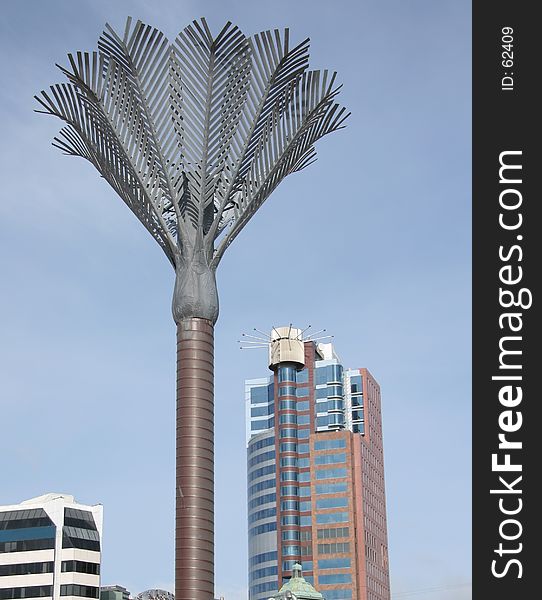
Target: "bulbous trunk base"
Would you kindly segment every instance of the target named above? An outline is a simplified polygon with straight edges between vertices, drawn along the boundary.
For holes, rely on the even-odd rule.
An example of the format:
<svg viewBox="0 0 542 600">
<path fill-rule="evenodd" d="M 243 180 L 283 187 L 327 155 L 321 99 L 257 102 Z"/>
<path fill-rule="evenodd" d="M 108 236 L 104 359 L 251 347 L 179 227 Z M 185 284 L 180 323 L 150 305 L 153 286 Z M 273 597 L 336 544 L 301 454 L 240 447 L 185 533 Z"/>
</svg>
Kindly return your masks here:
<svg viewBox="0 0 542 600">
<path fill-rule="evenodd" d="M 176 514 L 175 557 L 175 600 L 212 600 L 214 596 L 214 379 L 214 326 L 210 320 L 198 318 L 190 318 L 179 321 L 177 329 L 177 403 Z"/>
<path fill-rule="evenodd" d="M 178 259 L 176 270 L 176 276 L 172 306 L 173 317 L 176 323 L 180 324 L 184 319 L 197 318 L 208 320 L 213 324 L 217 321 L 219 310 L 219 305 L 215 271 L 208 266 L 203 258 L 203 252 L 197 254 L 192 260 Z"/>
</svg>

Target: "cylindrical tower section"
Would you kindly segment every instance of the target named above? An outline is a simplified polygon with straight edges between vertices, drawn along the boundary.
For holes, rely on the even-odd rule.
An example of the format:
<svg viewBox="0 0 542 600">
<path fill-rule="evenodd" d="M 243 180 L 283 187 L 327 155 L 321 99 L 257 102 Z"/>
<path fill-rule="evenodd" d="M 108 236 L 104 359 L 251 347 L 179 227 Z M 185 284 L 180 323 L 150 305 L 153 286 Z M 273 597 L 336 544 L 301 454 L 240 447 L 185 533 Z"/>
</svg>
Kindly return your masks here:
<svg viewBox="0 0 542 600">
<path fill-rule="evenodd" d="M 274 371 L 275 386 L 276 444 L 278 450 L 277 463 L 279 467 L 277 477 L 277 521 L 278 573 L 280 582 L 284 576 L 288 576 L 292 566 L 301 560 L 300 537 L 300 509 L 299 486 L 298 444 L 297 389 L 297 372 L 304 367 L 305 353 L 301 330 L 290 326 L 273 328 L 270 338 L 269 351 L 269 368 Z"/>
<path fill-rule="evenodd" d="M 198 318 L 189 318 L 181 321 L 177 328 L 177 362 L 176 501 L 175 572 L 176 589 L 175 600 L 212 600 L 214 593 L 214 387 L 213 379 L 214 331 L 211 321 Z"/>
</svg>

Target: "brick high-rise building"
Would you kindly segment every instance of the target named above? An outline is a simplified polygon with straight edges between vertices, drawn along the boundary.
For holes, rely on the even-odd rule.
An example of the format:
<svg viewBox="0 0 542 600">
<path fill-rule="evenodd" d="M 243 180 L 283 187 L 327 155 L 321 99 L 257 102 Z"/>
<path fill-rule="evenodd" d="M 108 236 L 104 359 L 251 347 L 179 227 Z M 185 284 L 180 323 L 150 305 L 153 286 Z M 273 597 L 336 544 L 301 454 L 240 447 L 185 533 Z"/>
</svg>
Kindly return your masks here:
<svg viewBox="0 0 542 600">
<path fill-rule="evenodd" d="M 269 346 L 269 366 L 273 373 L 270 377 L 246 380 L 248 487 L 249 574 L 249 600 L 264 600 L 273 595 L 292 574 L 293 564 L 302 563 L 305 578 L 328 600 L 386 600 L 390 599 L 382 435 L 379 385 L 366 369 L 344 369 L 331 344 L 303 341 L 301 330 L 286 327 L 273 329 Z"/>
</svg>

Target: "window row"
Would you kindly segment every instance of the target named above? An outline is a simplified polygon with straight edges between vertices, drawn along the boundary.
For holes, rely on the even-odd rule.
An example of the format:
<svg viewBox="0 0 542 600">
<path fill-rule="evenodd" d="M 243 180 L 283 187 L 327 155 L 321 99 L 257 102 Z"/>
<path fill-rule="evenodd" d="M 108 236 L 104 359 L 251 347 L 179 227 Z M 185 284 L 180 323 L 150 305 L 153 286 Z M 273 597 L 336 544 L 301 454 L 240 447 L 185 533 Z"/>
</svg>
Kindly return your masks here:
<svg viewBox="0 0 542 600">
<path fill-rule="evenodd" d="M 41 586 L 19 587 L 0 589 L 0 600 L 12 600 L 28 598 L 47 597 L 52 597 L 53 589 L 51 585 L 46 586 Z"/>
<path fill-rule="evenodd" d="M 267 582 L 250 586 L 250 597 L 253 597 L 258 594 L 270 592 L 277 592 L 277 583 L 275 579 L 275 581 Z"/>
<path fill-rule="evenodd" d="M 50 518 L 42 510 L 43 515 L 23 519 L 19 518 L 4 519 L 0 521 L 0 531 L 27 528 L 31 528 L 49 526 L 53 526 L 54 524 Z M 0 513 L 0 515 L 5 514 L 36 512 L 37 511 L 11 511 L 8 513 Z"/>
<path fill-rule="evenodd" d="M 67 507 L 64 510 L 64 526 L 69 526 L 77 528 L 92 530 L 96 531 L 97 530 L 93 515 L 90 511 L 86 511 Z"/>
<path fill-rule="evenodd" d="M 337 382 L 341 383 L 343 379 L 343 369 L 342 365 L 337 364 L 327 365 L 328 366 L 317 367 L 315 370 L 315 385 L 324 384 L 330 382 Z"/>
<path fill-rule="evenodd" d="M 342 508 L 346 508 L 348 505 L 348 497 L 333 497 L 331 498 L 324 498 L 316 500 L 316 507 L 318 510 L 323 509 Z"/>
<path fill-rule="evenodd" d="M 346 453 L 333 453 L 331 454 L 322 454 L 316 455 L 315 460 L 315 465 L 322 465 L 337 464 L 346 462 Z"/>
<path fill-rule="evenodd" d="M 347 482 L 336 482 L 338 483 L 316 484 L 316 494 L 319 495 L 332 494 L 346 492 L 348 486 Z"/>
<path fill-rule="evenodd" d="M 248 478 L 248 483 L 259 477 L 270 474 L 275 473 L 275 464 L 270 465 L 258 468 L 249 473 Z"/>
<path fill-rule="evenodd" d="M 325 570 L 330 569 L 345 569 L 351 567 L 351 562 L 350 558 L 331 558 L 329 559 L 322 559 L 318 560 L 318 565 L 319 569 Z"/>
<path fill-rule="evenodd" d="M 274 396 L 273 387 L 273 383 L 268 385 L 256 386 L 250 388 L 250 397 L 252 405 L 257 404 L 267 403 L 273 400 Z"/>
<path fill-rule="evenodd" d="M 343 573 L 339 574 L 319 575 L 318 580 L 319 584 L 324 585 L 338 584 L 345 583 L 351 583 L 352 579 L 350 573 Z M 326 599 L 329 598 L 327 591 L 323 593 L 325 593 Z"/>
<path fill-rule="evenodd" d="M 250 444 L 248 450 L 248 454 L 251 454 L 263 448 L 273 445 L 275 440 L 274 436 L 269 436 L 271 437 L 266 437 L 259 440 L 255 442 Z"/>
<path fill-rule="evenodd" d="M 0 542 L 0 553 L 19 552 L 39 550 L 50 549 L 54 549 L 55 545 L 55 538 L 47 538 L 45 539 L 12 541 L 8 542 Z"/>
<path fill-rule="evenodd" d="M 274 517 L 276 516 L 276 508 L 267 508 L 269 509 L 264 509 L 256 512 L 250 515 L 248 521 L 249 524 L 253 523 L 260 520 L 267 518 Z"/>
<path fill-rule="evenodd" d="M 276 493 L 272 493 L 270 494 L 266 494 L 259 497 L 255 498 L 248 503 L 248 507 L 249 511 L 252 509 L 257 507 L 263 504 L 271 503 L 276 501 Z"/>
<path fill-rule="evenodd" d="M 99 598 L 99 587 L 73 584 L 60 585 L 60 596 L 75 596 L 89 598 Z"/>
<path fill-rule="evenodd" d="M 62 561 L 61 566 L 61 572 L 73 572 L 89 574 L 94 575 L 100 575 L 100 565 L 101 564 L 75 560 L 71 560 L 69 561 Z"/>
<path fill-rule="evenodd" d="M 33 563 L 24 563 L 4 565 L 0 564 L 0 577 L 4 576 L 23 575 L 38 574 L 53 573 L 54 562 L 35 562 Z"/>
<path fill-rule="evenodd" d="M 338 528 L 323 528 L 317 530 L 317 539 L 332 539 L 345 537 L 349 536 L 349 527 L 340 527 Z"/>
<path fill-rule="evenodd" d="M 318 544 L 318 554 L 331 554 L 346 553 L 350 552 L 350 542 L 336 542 L 330 543 Z"/>
<path fill-rule="evenodd" d="M 275 459 L 275 450 L 264 452 L 255 456 L 248 461 L 248 466 L 249 468 L 255 465 L 266 461 Z"/>
<path fill-rule="evenodd" d="M 249 487 L 248 492 L 249 496 L 251 496 L 258 492 L 275 487 L 276 482 L 275 477 L 271 479 L 266 480 L 256 483 Z"/>
<path fill-rule="evenodd" d="M 349 512 L 337 512 L 335 513 L 322 513 L 316 515 L 316 524 L 340 523 L 349 521 Z"/>
<path fill-rule="evenodd" d="M 266 567 L 258 569 L 249 573 L 249 582 L 266 577 L 273 576 L 278 574 L 278 566 L 269 566 L 271 567 Z"/>
<path fill-rule="evenodd" d="M 261 553 L 250 558 L 249 563 L 249 567 L 252 567 L 256 565 L 260 564 L 264 562 L 268 562 L 273 560 L 277 560 L 277 551 L 271 551 L 269 552 Z"/>
<path fill-rule="evenodd" d="M 268 523 L 253 527 L 254 528 L 249 529 L 249 537 L 254 537 L 252 536 L 258 535 L 269 532 L 276 531 L 277 526 L 276 522 Z"/>
<path fill-rule="evenodd" d="M 326 590 L 325 595 L 326 600 L 352 600 L 352 592 L 351 588 L 346 588 L 344 589 L 338 589 Z"/>
<path fill-rule="evenodd" d="M 251 417 L 256 417 L 273 415 L 274 411 L 274 407 L 272 402 L 268 404 L 259 405 L 251 407 Z"/>
<path fill-rule="evenodd" d="M 316 479 L 319 480 L 335 478 L 346 478 L 347 474 L 347 468 L 331 468 L 329 469 L 324 469 L 316 470 L 315 475 L 316 473 Z"/>
</svg>

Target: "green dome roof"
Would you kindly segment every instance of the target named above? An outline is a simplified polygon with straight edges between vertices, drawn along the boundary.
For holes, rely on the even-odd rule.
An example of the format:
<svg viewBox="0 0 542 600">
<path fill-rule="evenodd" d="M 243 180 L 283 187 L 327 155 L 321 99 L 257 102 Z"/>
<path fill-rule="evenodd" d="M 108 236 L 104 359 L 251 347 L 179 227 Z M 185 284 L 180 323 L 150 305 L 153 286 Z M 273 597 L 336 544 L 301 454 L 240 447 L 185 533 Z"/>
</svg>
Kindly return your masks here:
<svg viewBox="0 0 542 600">
<path fill-rule="evenodd" d="M 323 596 L 308 582 L 302 577 L 302 566 L 297 562 L 292 569 L 292 577 L 282 587 L 277 595 L 271 600 L 280 600 L 288 598 L 291 598 L 299 600 L 324 600 Z"/>
</svg>

